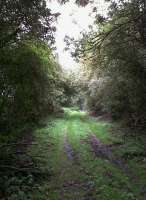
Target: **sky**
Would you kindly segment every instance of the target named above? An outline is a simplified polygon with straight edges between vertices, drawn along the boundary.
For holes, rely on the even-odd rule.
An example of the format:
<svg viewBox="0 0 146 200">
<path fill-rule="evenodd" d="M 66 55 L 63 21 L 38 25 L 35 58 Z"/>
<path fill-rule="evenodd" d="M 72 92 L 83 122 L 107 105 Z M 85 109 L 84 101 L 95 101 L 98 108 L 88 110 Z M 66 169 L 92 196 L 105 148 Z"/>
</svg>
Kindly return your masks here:
<svg viewBox="0 0 146 200">
<path fill-rule="evenodd" d="M 47 0 L 47 5 L 52 11 L 53 12 L 58 12 L 61 14 L 58 18 L 57 22 L 56 23 L 57 30 L 55 35 L 56 41 L 56 45 L 58 57 L 59 62 L 64 69 L 67 70 L 72 70 L 78 67 L 80 65 L 74 61 L 69 52 L 64 50 L 66 43 L 65 45 L 64 39 L 66 35 L 70 37 L 75 37 L 73 38 L 78 39 L 81 35 L 81 31 L 89 31 L 89 25 L 93 25 L 94 18 L 90 16 L 90 14 L 93 8 L 92 9 L 91 5 L 87 5 L 86 7 L 78 7 L 74 2 L 74 0 L 70 0 L 68 3 L 61 5 L 55 0 L 51 1 Z M 102 0 L 95 0 L 98 9 L 100 14 L 105 13 L 107 8 L 106 3 Z"/>
</svg>

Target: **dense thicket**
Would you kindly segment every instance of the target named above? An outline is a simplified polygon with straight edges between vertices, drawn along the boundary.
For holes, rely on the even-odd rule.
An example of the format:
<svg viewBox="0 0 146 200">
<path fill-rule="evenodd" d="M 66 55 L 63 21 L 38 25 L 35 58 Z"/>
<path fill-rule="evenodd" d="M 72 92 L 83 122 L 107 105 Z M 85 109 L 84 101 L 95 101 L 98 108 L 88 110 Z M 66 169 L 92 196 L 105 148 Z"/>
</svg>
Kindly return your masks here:
<svg viewBox="0 0 146 200">
<path fill-rule="evenodd" d="M 143 126 L 146 121 L 146 45 L 146 5 L 144 0 L 132 1 L 114 1 L 110 3 L 109 12 L 107 17 L 101 16 L 97 14 L 95 23 L 97 31 L 95 31 L 95 27 L 89 34 L 84 34 L 82 39 L 78 42 L 76 42 L 76 50 L 74 55 L 83 63 L 87 75 L 88 73 L 88 91 L 86 94 L 87 105 L 91 110 L 95 110 L 98 112 L 107 112 L 111 114 L 114 119 L 119 119 L 123 120 L 128 124 L 132 126 L 138 125 L 139 126 Z"/>
<path fill-rule="evenodd" d="M 0 55 L 0 93 L 0 108 L 1 106 L 0 122 L 1 128 L 8 127 L 6 128 L 12 127 L 19 126 L 29 121 L 35 122 L 50 112 L 54 111 L 55 104 L 57 104 L 57 87 L 59 91 L 59 71 L 61 74 L 61 70 L 59 66 L 55 61 L 51 52 L 45 44 L 41 42 L 35 41 L 23 41 L 16 46 L 12 48 L 11 47 L 1 50 Z"/>
<path fill-rule="evenodd" d="M 57 110 L 62 102 L 63 102 L 64 92 L 63 86 L 64 82 L 63 74 L 61 68 L 57 62 L 56 62 L 51 49 L 54 42 L 54 37 L 53 33 L 56 29 L 53 24 L 59 14 L 55 13 L 52 14 L 51 10 L 47 8 L 45 0 L 18 0 L 10 1 L 12 0 L 2 1 L 0 3 L 0 130 L 12 130 L 10 129 L 23 126 L 27 123 L 33 122 L 37 122 L 48 114 Z"/>
<path fill-rule="evenodd" d="M 58 63 L 56 62 L 51 50 L 55 41 L 54 37 L 54 33 L 56 30 L 54 23 L 60 13 L 54 13 L 48 8 L 45 0 L 9 0 L 5 1 L 3 0 L 0 3 L 0 130 L 10 130 L 30 122 L 36 122 L 51 112 L 54 112 L 60 108 L 60 105 L 72 105 L 72 96 L 77 92 L 69 77 L 65 77 Z M 89 3 L 87 1 L 74 1 L 81 5 Z M 60 3 L 66 3 L 67 1 L 61 0 Z"/>
</svg>

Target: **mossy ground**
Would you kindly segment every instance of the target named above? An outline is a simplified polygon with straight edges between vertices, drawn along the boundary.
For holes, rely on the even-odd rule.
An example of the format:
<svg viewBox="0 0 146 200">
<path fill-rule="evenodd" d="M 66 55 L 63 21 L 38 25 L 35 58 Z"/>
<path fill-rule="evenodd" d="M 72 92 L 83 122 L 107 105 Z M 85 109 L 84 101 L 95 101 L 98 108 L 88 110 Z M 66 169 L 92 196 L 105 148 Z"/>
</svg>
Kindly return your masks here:
<svg viewBox="0 0 146 200">
<path fill-rule="evenodd" d="M 118 133 L 111 123 L 103 122 L 99 122 L 94 118 L 90 118 L 87 113 L 65 108 L 65 114 L 59 117 L 50 117 L 46 126 L 38 129 L 34 133 L 33 145 L 30 145 L 25 156 L 32 158 L 33 166 L 40 170 L 40 174 L 35 174 L 29 173 L 25 176 L 21 177 L 16 174 L 13 178 L 6 178 L 6 181 L 9 187 L 5 198 L 9 200 L 13 199 L 18 200 L 32 199 L 37 200 L 107 200 L 146 200 L 146 162 L 144 153 L 145 151 L 145 144 L 144 137 L 138 136 L 137 137 L 129 136 L 125 139 L 122 134 Z M 106 157 L 102 157 L 102 151 L 100 156 L 96 156 L 89 141 L 90 136 L 93 135 L 100 141 L 102 145 L 110 145 L 112 156 L 122 164 L 121 166 L 116 164 Z"/>
</svg>

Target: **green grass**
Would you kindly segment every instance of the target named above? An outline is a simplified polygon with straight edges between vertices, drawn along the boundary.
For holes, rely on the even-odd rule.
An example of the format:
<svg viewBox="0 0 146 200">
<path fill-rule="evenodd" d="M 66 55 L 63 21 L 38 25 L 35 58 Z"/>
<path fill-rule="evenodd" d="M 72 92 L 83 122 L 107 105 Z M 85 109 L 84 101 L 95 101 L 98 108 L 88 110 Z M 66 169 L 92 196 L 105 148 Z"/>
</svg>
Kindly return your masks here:
<svg viewBox="0 0 146 200">
<path fill-rule="evenodd" d="M 31 158 L 41 173 L 38 177 L 34 177 L 31 173 L 26 176 L 20 176 L 22 177 L 15 176 L 16 180 L 12 180 L 9 184 L 8 195 L 9 200 L 33 199 L 38 200 L 60 200 L 58 199 L 71 200 L 97 199 L 106 200 L 146 200 L 146 194 L 143 188 L 146 187 L 146 162 L 143 155 L 145 145 L 144 140 L 142 140 L 140 136 L 134 137 L 128 136 L 125 142 L 122 134 L 119 134 L 116 128 L 113 132 L 113 125 L 109 123 L 99 122 L 95 119 L 88 116 L 86 112 L 81 112 L 76 109 L 64 108 L 64 115 L 59 117 L 54 116 L 50 117 L 46 126 L 38 129 L 34 133 L 34 139 L 35 145 L 31 145 L 27 150 L 27 156 Z M 117 145 L 112 149 L 112 154 L 115 158 L 122 159 L 130 169 L 130 175 L 123 169 L 106 158 L 96 157 L 87 139 L 94 134 L 100 140 L 102 144 L 109 145 Z M 72 152 L 72 158 L 70 159 L 66 150 L 66 143 Z M 134 155 L 130 157 L 129 155 Z M 13 186 L 15 182 L 15 187 Z"/>
</svg>

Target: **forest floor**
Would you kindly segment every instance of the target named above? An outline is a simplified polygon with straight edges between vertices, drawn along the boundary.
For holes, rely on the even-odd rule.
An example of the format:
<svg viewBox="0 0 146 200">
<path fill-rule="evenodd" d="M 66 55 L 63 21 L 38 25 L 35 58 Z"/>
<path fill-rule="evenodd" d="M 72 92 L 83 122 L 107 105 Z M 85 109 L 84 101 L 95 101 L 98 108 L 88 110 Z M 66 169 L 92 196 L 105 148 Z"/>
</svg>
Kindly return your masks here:
<svg viewBox="0 0 146 200">
<path fill-rule="evenodd" d="M 1 149 L 0 180 L 0 199 L 7 200 L 99 200 L 146 200 L 146 156 L 145 152 L 146 144 L 146 138 L 136 133 L 129 134 L 125 137 L 123 130 L 119 130 L 117 126 L 109 122 L 99 121 L 96 118 L 90 117 L 84 112 L 66 108 L 65 113 L 60 116 L 53 116 L 49 118 L 47 125 L 39 128 L 32 134 L 25 134 L 22 139 L 12 143 L 0 146 Z"/>
</svg>

